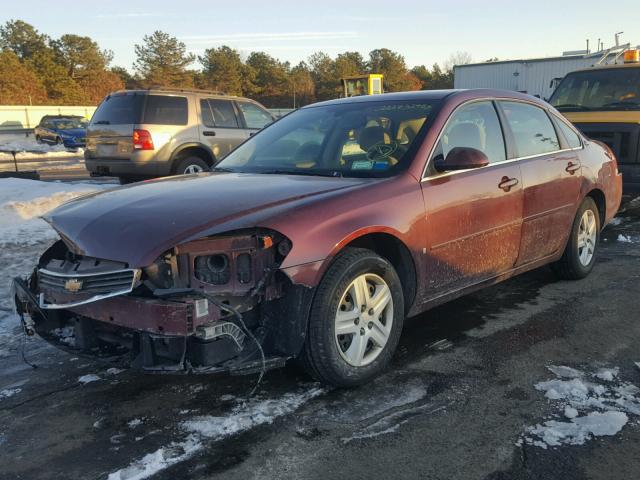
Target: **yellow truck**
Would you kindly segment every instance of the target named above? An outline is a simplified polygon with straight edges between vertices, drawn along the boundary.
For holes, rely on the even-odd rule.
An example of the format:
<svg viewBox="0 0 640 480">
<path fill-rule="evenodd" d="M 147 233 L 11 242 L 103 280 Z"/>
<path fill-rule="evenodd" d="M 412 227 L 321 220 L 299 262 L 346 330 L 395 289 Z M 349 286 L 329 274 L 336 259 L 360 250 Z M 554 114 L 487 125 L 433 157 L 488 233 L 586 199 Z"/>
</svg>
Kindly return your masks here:
<svg viewBox="0 0 640 480">
<path fill-rule="evenodd" d="M 624 63 L 591 67 L 587 69 L 571 72 L 562 80 L 548 101 L 588 137 L 603 142 L 609 146 L 617 156 L 619 167 L 622 173 L 625 191 L 640 190 L 640 49 L 632 49 L 623 52 Z"/>
<path fill-rule="evenodd" d="M 383 74 L 364 74 L 364 75 L 345 77 L 340 79 L 343 86 L 344 97 L 349 97 L 363 95 L 379 94 L 383 93 Z"/>
</svg>

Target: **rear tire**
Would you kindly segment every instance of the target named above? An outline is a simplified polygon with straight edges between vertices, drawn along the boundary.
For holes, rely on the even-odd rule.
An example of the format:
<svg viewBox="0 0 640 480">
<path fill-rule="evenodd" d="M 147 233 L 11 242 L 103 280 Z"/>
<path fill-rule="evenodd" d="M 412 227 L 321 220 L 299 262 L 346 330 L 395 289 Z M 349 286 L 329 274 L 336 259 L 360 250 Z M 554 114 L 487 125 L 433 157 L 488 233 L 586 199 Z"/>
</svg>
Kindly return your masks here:
<svg viewBox="0 0 640 480">
<path fill-rule="evenodd" d="M 60 137 L 56 137 L 55 141 L 55 145 L 61 145 L 63 142 L 61 138 Z"/>
<path fill-rule="evenodd" d="M 321 382 L 340 387 L 352 387 L 366 383 L 387 368 L 398 345 L 404 318 L 404 301 L 401 282 L 393 266 L 385 259 L 370 250 L 355 248 L 348 248 L 336 258 L 325 274 L 315 294 L 310 315 L 308 330 L 300 361 L 307 372 Z"/>
<path fill-rule="evenodd" d="M 560 260 L 551 264 L 551 268 L 560 279 L 575 280 L 585 278 L 591 271 L 595 263 L 600 239 L 600 218 L 597 206 L 591 197 L 586 197 L 578 209 L 564 253 Z"/>
<path fill-rule="evenodd" d="M 36 134 L 35 139 L 38 144 L 42 144 L 43 143 L 40 136 Z"/>
<path fill-rule="evenodd" d="M 191 174 L 204 172 L 209 171 L 210 167 L 202 158 L 194 156 L 190 156 L 183 159 L 178 163 L 176 170 L 176 174 Z"/>
</svg>

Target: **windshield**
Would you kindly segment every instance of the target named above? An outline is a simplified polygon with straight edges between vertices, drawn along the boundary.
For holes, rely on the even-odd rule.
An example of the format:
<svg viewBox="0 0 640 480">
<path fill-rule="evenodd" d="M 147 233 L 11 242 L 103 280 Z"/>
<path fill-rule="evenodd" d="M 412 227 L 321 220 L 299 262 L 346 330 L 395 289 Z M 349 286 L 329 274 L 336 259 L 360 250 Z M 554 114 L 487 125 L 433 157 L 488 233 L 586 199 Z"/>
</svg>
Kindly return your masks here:
<svg viewBox="0 0 640 480">
<path fill-rule="evenodd" d="M 67 129 L 86 128 L 88 124 L 87 120 L 81 119 L 64 119 L 62 120 L 57 120 L 53 121 L 54 127 L 57 129 L 63 130 Z"/>
<path fill-rule="evenodd" d="M 550 103 L 560 111 L 620 110 L 640 110 L 640 68 L 608 68 L 574 73 L 567 75 L 558 87 L 550 99 Z"/>
<path fill-rule="evenodd" d="M 230 154 L 216 168 L 237 172 L 266 173 L 289 173 L 305 175 L 354 176 L 389 176 L 406 167 L 423 134 L 423 126 L 432 114 L 434 102 L 397 101 L 393 102 L 370 101 L 329 105 L 301 109 L 283 118 L 250 139 Z"/>
</svg>

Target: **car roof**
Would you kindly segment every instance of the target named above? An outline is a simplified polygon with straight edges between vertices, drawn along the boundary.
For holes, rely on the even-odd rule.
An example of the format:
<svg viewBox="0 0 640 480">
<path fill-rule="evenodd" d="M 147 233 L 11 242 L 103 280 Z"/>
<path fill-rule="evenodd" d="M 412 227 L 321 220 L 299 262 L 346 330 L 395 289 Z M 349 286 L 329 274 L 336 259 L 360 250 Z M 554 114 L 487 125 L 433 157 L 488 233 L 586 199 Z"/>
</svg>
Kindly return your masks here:
<svg viewBox="0 0 640 480">
<path fill-rule="evenodd" d="M 304 108 L 328 105 L 354 103 L 382 102 L 383 101 L 437 101 L 456 96 L 463 96 L 466 98 L 494 98 L 524 100 L 545 105 L 547 104 L 540 99 L 530 95 L 514 91 L 494 89 L 446 89 L 442 90 L 425 90 L 387 93 L 374 95 L 364 95 L 330 100 L 309 105 Z"/>
<path fill-rule="evenodd" d="M 212 96 L 230 98 L 240 98 L 245 99 L 245 98 L 227 94 L 223 92 L 214 90 L 181 88 L 161 87 L 151 87 L 144 89 L 127 89 L 115 91 L 110 93 L 109 96 L 116 95 L 131 94 L 129 93 L 140 94 L 150 94 L 154 93 L 183 95 L 187 94 Z"/>
</svg>

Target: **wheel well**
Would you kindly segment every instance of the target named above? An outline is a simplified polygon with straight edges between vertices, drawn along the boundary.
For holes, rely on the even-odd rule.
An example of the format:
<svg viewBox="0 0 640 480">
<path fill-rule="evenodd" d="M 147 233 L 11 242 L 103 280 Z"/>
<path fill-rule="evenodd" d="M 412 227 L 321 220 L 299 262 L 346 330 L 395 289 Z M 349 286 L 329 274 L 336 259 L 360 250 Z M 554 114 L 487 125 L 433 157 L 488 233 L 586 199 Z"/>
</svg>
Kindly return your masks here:
<svg viewBox="0 0 640 480">
<path fill-rule="evenodd" d="M 175 173 L 177 167 L 180 161 L 185 158 L 190 156 L 194 156 L 199 158 L 203 160 L 210 166 L 214 165 L 214 160 L 212 156 L 205 148 L 196 146 L 190 146 L 192 147 L 187 147 L 181 150 L 175 154 L 172 164 L 172 172 Z"/>
<path fill-rule="evenodd" d="M 594 189 L 589 192 L 586 196 L 593 199 L 597 206 L 601 224 L 601 229 L 604 225 L 604 223 L 606 216 L 606 198 L 603 192 L 598 189 Z"/>
<path fill-rule="evenodd" d="M 405 304 L 405 311 L 408 312 L 415 298 L 417 285 L 416 270 L 413 259 L 409 250 L 402 241 L 392 235 L 384 233 L 373 233 L 358 237 L 344 247 L 354 247 L 365 248 L 373 251 L 390 262 L 394 267 L 400 279 L 403 289 Z"/>
</svg>

